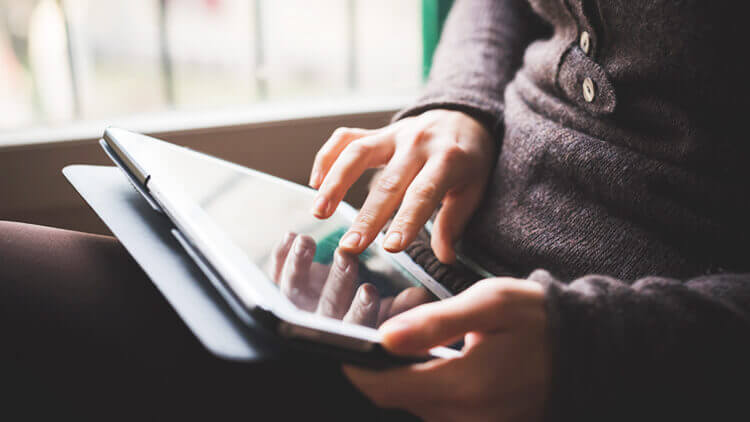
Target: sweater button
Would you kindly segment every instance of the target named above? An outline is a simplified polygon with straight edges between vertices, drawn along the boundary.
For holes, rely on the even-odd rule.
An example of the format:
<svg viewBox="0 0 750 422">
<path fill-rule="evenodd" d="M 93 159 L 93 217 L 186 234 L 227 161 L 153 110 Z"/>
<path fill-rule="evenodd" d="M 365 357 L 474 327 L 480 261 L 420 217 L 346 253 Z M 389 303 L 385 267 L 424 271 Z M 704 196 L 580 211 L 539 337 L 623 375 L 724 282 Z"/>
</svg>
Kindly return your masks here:
<svg viewBox="0 0 750 422">
<path fill-rule="evenodd" d="M 586 77 L 583 82 L 582 86 L 583 96 L 586 102 L 590 103 L 594 100 L 595 96 L 595 86 L 593 81 L 590 77 Z"/>
<path fill-rule="evenodd" d="M 588 32 L 587 31 L 583 31 L 580 36 L 579 45 L 581 49 L 584 53 L 588 55 L 590 48 L 590 36 Z"/>
</svg>

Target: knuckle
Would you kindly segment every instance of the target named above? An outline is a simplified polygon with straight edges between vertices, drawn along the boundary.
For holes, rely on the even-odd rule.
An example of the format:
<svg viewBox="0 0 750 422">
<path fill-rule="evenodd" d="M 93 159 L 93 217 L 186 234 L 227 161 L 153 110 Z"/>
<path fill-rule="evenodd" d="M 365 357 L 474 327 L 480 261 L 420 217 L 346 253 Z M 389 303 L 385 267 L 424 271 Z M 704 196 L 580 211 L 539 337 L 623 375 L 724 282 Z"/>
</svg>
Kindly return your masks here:
<svg viewBox="0 0 750 422">
<path fill-rule="evenodd" d="M 318 151 L 315 155 L 314 160 L 314 164 L 317 165 L 323 161 L 327 156 L 329 152 L 329 148 L 325 148 L 327 147 L 325 146 L 318 150 Z"/>
<path fill-rule="evenodd" d="M 378 169 L 376 170 L 375 170 L 368 184 L 368 190 L 372 190 L 376 189 L 377 184 L 379 180 L 383 175 L 384 171 L 383 169 Z"/>
<path fill-rule="evenodd" d="M 355 221 L 354 226 L 365 231 L 373 226 L 376 222 L 377 218 L 374 212 L 367 210 L 363 208 L 358 216 Z"/>
<path fill-rule="evenodd" d="M 492 291 L 488 292 L 487 295 L 488 299 L 495 305 L 499 307 L 503 306 L 508 302 L 509 296 L 508 290 L 500 284 L 496 286 Z"/>
<path fill-rule="evenodd" d="M 375 185 L 375 189 L 379 192 L 388 195 L 396 194 L 400 192 L 401 186 L 401 177 L 397 174 L 382 174 L 378 179 Z"/>
<path fill-rule="evenodd" d="M 513 300 L 515 293 L 508 280 L 503 278 L 493 278 L 491 279 L 486 279 L 477 284 L 478 289 L 477 294 L 482 296 L 500 310 Z"/>
<path fill-rule="evenodd" d="M 345 148 L 345 152 L 349 155 L 353 157 L 359 157 L 367 155 L 372 151 L 373 145 L 367 142 L 358 141 L 354 141 Z"/>
<path fill-rule="evenodd" d="M 399 212 L 397 216 L 394 220 L 391 226 L 393 230 L 397 230 L 405 233 L 410 231 L 413 227 L 417 225 L 419 216 L 419 212 L 412 208 L 402 208 Z"/>
<path fill-rule="evenodd" d="M 420 146 L 428 142 L 432 138 L 433 132 L 428 128 L 420 128 L 415 131 L 409 138 L 409 144 L 413 146 Z"/>
<path fill-rule="evenodd" d="M 320 187 L 318 195 L 330 201 L 337 200 L 341 196 L 343 196 L 340 191 L 341 191 L 344 185 L 344 181 L 340 175 L 335 172 L 331 171 L 326 177 L 324 181 L 322 186 Z"/>
<path fill-rule="evenodd" d="M 412 185 L 411 190 L 412 196 L 418 201 L 422 202 L 426 202 L 431 200 L 437 196 L 438 192 L 438 188 L 436 184 L 432 182 L 423 182 L 418 184 Z"/>
<path fill-rule="evenodd" d="M 459 163 L 465 160 L 467 155 L 466 151 L 457 145 L 454 144 L 449 146 L 442 152 L 441 157 L 441 162 L 445 165 L 450 166 L 454 166 Z"/>
<path fill-rule="evenodd" d="M 416 149 L 424 145 L 428 141 L 430 140 L 433 134 L 429 128 L 420 127 L 418 128 L 410 128 L 399 131 L 396 135 L 396 142 L 407 149 Z"/>
<path fill-rule="evenodd" d="M 336 140 L 340 139 L 344 137 L 350 133 L 350 128 L 346 127 L 337 127 L 332 134 L 331 138 Z"/>
</svg>

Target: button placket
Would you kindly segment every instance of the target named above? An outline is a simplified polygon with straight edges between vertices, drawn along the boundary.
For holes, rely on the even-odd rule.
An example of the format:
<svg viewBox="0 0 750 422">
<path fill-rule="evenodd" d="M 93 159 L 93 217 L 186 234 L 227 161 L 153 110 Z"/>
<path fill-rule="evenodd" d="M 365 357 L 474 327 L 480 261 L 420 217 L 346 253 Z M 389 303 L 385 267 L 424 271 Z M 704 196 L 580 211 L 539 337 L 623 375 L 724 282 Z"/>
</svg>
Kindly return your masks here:
<svg viewBox="0 0 750 422">
<path fill-rule="evenodd" d="M 559 65 L 556 70 L 555 83 L 560 90 L 569 100 L 588 112 L 592 114 L 601 116 L 613 113 L 617 102 L 613 85 L 608 76 L 596 60 L 600 53 L 598 43 L 597 34 L 585 13 L 582 0 L 562 0 L 561 3 L 565 5 L 570 19 L 567 23 L 566 39 L 569 43 L 567 49 L 560 58 Z"/>
<path fill-rule="evenodd" d="M 586 76 L 583 80 L 581 87 L 582 94 L 586 103 L 591 103 L 595 100 L 596 94 L 596 86 L 591 77 Z M 591 51 L 591 45 L 592 41 L 590 33 L 586 30 L 582 30 L 579 37 L 578 45 L 585 56 L 588 56 Z"/>
<path fill-rule="evenodd" d="M 596 115 L 604 115 L 612 113 L 616 106 L 616 99 L 614 89 L 605 71 L 589 56 L 585 54 L 582 49 L 575 45 L 569 48 L 562 60 L 559 73 L 558 86 L 570 100 L 589 112 Z"/>
<path fill-rule="evenodd" d="M 591 22 L 584 9 L 584 2 L 587 0 L 564 0 L 572 17 L 575 21 L 578 29 L 578 39 L 576 40 L 579 48 L 587 55 L 593 58 L 598 54 L 598 48 L 596 36 L 596 32 Z"/>
</svg>

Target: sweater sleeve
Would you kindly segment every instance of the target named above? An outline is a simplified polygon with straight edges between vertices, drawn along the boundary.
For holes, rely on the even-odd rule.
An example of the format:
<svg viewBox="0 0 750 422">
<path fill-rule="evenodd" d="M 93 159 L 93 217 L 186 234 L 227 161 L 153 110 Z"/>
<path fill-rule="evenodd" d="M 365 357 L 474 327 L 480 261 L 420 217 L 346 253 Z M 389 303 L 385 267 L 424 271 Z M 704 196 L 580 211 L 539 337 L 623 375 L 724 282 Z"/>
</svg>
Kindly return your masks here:
<svg viewBox="0 0 750 422">
<path fill-rule="evenodd" d="M 532 11 L 527 0 L 457 0 L 449 13 L 436 51 L 428 80 L 423 94 L 417 102 L 398 113 L 393 120 L 420 114 L 430 109 L 443 108 L 465 112 L 478 120 L 493 134 L 500 133 L 503 120 L 503 98 L 506 85 L 511 81 L 521 64 L 525 48 L 533 39 L 542 35 L 545 28 L 542 22 Z"/>
<path fill-rule="evenodd" d="M 750 379 L 750 274 L 717 274 L 684 281 L 650 276 L 630 284 L 604 276 L 590 275 L 565 285 L 545 271 L 537 270 L 528 277 L 546 286 L 552 348 L 554 352 L 552 385 L 548 407 L 549 420 L 599 421 L 604 420 L 747 420 L 747 383 Z"/>
</svg>

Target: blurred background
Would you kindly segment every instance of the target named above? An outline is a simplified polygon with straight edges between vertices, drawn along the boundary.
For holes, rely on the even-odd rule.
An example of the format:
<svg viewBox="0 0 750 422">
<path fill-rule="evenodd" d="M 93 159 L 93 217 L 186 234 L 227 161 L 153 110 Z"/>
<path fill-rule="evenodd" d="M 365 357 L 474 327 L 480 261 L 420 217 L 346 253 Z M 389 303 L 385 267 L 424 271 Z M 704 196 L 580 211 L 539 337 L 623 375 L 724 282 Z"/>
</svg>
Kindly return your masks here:
<svg viewBox="0 0 750 422">
<path fill-rule="evenodd" d="M 73 121 L 111 118 L 170 110 L 219 110 L 270 102 L 326 100 L 356 96 L 416 95 L 423 79 L 423 1 L 417 0 L 77 0 L 0 0 L 0 132 L 31 127 L 52 127 Z"/>
</svg>

